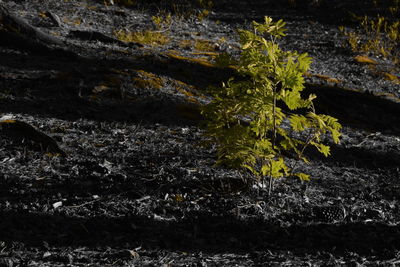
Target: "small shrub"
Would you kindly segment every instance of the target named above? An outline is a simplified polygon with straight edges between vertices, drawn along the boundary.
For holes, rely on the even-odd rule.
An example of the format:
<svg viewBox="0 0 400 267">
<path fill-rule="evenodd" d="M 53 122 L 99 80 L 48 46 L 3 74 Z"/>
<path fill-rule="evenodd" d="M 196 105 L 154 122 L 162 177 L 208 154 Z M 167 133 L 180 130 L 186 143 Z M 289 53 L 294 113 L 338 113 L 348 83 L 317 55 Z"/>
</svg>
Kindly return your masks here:
<svg viewBox="0 0 400 267">
<path fill-rule="evenodd" d="M 152 16 L 152 20 L 155 26 L 158 30 L 164 30 L 162 29 L 167 28 L 171 25 L 172 21 L 172 17 L 170 13 L 163 14 L 162 11 L 160 14 L 156 16 Z"/>
<path fill-rule="evenodd" d="M 339 142 L 340 131 L 341 126 L 334 117 L 326 115 L 317 115 L 314 109 L 313 102 L 315 95 L 310 95 L 304 100 L 300 94 L 304 87 L 304 80 L 303 75 L 308 69 L 312 59 L 305 54 L 281 50 L 277 43 L 277 39 L 284 36 L 284 23 L 281 19 L 274 24 L 271 18 L 266 17 L 263 24 L 253 22 L 253 31 L 243 30 L 238 30 L 241 46 L 241 54 L 239 60 L 235 60 L 224 55 L 219 61 L 227 65 L 234 65 L 240 78 L 232 78 L 220 88 L 210 88 L 212 99 L 202 110 L 202 114 L 207 118 L 207 134 L 217 145 L 218 163 L 230 167 L 247 169 L 256 176 L 258 181 L 264 182 L 266 177 L 269 177 L 269 193 L 272 189 L 272 179 L 292 175 L 304 180 L 309 180 L 309 175 L 302 173 L 294 173 L 294 168 L 289 168 L 285 162 L 283 154 L 286 150 L 294 152 L 298 159 L 307 162 L 304 152 L 307 147 L 312 146 L 327 157 L 330 153 L 330 147 L 322 143 L 321 139 L 325 134 L 330 133 L 335 143 Z M 305 115 L 293 113 L 299 109 L 306 110 Z"/>
<path fill-rule="evenodd" d="M 359 22 L 360 26 L 358 29 L 351 31 L 346 30 L 343 26 L 339 27 L 340 31 L 347 37 L 347 41 L 353 51 L 358 52 L 370 53 L 379 56 L 390 59 L 396 64 L 400 64 L 400 53 L 399 49 L 400 37 L 400 21 L 398 17 L 400 13 L 400 1 L 396 0 L 393 0 L 386 13 L 390 15 L 384 16 L 371 17 L 365 16 L 353 16 Z M 375 5 L 378 6 L 378 1 L 375 1 Z"/>
</svg>

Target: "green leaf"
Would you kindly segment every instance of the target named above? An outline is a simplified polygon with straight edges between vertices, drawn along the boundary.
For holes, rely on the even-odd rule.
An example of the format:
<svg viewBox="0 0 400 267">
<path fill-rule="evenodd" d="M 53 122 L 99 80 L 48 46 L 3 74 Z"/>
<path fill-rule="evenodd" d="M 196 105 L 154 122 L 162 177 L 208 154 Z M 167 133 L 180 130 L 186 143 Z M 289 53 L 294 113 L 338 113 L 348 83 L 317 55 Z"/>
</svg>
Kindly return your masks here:
<svg viewBox="0 0 400 267">
<path fill-rule="evenodd" d="M 315 146 L 319 152 L 323 154 L 326 157 L 330 155 L 330 147 L 320 143 L 312 142 L 311 141 L 311 145 Z"/>
<path fill-rule="evenodd" d="M 269 176 L 270 174 L 271 169 L 269 165 L 263 165 L 261 168 L 261 175 L 264 176 Z"/>
<path fill-rule="evenodd" d="M 278 160 L 271 160 L 269 164 L 270 166 L 270 171 L 269 175 L 274 178 L 279 178 L 283 176 L 288 173 L 288 168 L 284 162 L 283 158 L 279 158 Z"/>
<path fill-rule="evenodd" d="M 251 41 L 246 43 L 242 46 L 242 49 L 245 50 L 251 47 L 252 46 L 252 42 Z"/>
<path fill-rule="evenodd" d="M 294 173 L 293 175 L 299 178 L 300 180 L 305 181 L 309 181 L 310 179 L 310 175 L 303 173 Z"/>
<path fill-rule="evenodd" d="M 246 164 L 243 164 L 242 166 L 247 169 L 252 173 L 255 175 L 259 175 L 259 173 L 255 170 L 256 169 L 251 166 Z"/>
<path fill-rule="evenodd" d="M 300 115 L 294 114 L 296 115 L 291 115 L 289 118 L 290 123 L 293 130 L 298 132 L 303 131 L 307 128 L 305 127 L 309 127 L 309 123 L 306 117 L 302 115 Z"/>
</svg>

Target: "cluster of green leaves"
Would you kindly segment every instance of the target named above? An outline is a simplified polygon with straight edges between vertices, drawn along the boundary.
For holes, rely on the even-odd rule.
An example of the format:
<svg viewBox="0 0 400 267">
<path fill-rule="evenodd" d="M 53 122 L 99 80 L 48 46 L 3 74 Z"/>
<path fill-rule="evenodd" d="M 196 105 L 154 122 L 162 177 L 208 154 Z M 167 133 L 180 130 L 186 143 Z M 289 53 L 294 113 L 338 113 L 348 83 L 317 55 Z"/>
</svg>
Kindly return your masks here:
<svg viewBox="0 0 400 267">
<path fill-rule="evenodd" d="M 387 9 L 387 15 L 385 16 L 378 15 L 377 17 L 361 16 L 353 16 L 358 21 L 360 25 L 359 29 L 347 31 L 343 26 L 339 27 L 341 31 L 347 38 L 348 43 L 353 51 L 359 51 L 373 54 L 378 56 L 382 56 L 391 60 L 396 64 L 400 64 L 400 53 L 398 45 L 400 42 L 400 22 L 399 18 L 400 14 L 400 0 L 392 0 L 391 5 Z M 379 8 L 380 5 L 379 1 L 374 0 L 374 5 Z"/>
<path fill-rule="evenodd" d="M 321 142 L 322 137 L 330 133 L 334 142 L 339 142 L 340 130 L 341 126 L 334 117 L 326 115 L 319 115 L 315 113 L 313 102 L 315 95 L 310 95 L 303 100 L 301 92 L 304 88 L 304 81 L 303 74 L 308 70 L 312 59 L 305 54 L 281 50 L 276 40 L 285 36 L 284 22 L 280 20 L 274 23 L 270 17 L 265 17 L 264 23 L 253 22 L 253 31 L 243 30 L 238 30 L 241 46 L 241 55 L 237 61 L 225 54 L 216 59 L 222 65 L 229 65 L 237 70 L 238 77 L 230 79 L 219 88 L 210 88 L 211 102 L 203 108 L 202 113 L 207 119 L 207 134 L 217 145 L 218 163 L 230 167 L 247 169 L 263 182 L 266 177 L 270 177 L 270 190 L 272 179 L 291 175 L 296 176 L 302 180 L 309 180 L 309 175 L 300 172 L 296 173 L 286 165 L 283 153 L 289 151 L 293 151 L 299 160 L 308 161 L 303 152 L 307 146 L 314 146 L 327 157 L 330 153 L 330 148 Z M 294 113 L 299 109 L 307 111 L 302 113 Z"/>
</svg>

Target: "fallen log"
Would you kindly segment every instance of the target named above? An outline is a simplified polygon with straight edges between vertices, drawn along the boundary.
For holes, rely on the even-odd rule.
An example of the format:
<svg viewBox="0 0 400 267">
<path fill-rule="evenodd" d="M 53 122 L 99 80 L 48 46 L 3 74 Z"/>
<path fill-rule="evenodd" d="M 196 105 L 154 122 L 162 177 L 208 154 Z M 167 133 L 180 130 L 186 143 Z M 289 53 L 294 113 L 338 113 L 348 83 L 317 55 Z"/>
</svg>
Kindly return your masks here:
<svg viewBox="0 0 400 267">
<path fill-rule="evenodd" d="M 3 2 L 0 0 L 0 45 L 12 48 L 14 48 L 41 55 L 51 55 L 65 57 L 69 59 L 73 58 L 75 59 L 80 57 L 77 54 L 67 49 L 65 43 L 60 39 L 54 36 L 52 36 L 33 26 L 23 19 L 13 14 L 5 7 Z"/>
</svg>

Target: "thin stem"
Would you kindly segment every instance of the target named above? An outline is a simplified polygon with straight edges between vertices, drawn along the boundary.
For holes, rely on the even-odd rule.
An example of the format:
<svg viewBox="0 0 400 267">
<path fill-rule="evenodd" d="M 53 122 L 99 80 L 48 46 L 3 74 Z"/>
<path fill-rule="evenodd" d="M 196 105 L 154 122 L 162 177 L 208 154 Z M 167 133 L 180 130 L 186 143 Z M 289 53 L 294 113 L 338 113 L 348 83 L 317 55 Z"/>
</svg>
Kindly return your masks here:
<svg viewBox="0 0 400 267">
<path fill-rule="evenodd" d="M 276 93 L 278 88 L 280 91 L 280 87 L 282 86 L 280 82 L 275 86 L 273 86 L 273 104 L 272 108 L 273 124 L 272 146 L 272 150 L 275 151 L 276 133 L 277 133 L 276 128 Z M 272 164 L 270 164 L 270 170 L 269 189 L 268 193 L 270 196 L 273 189 L 273 178 L 271 174 L 272 174 Z"/>
<path fill-rule="evenodd" d="M 297 154 L 298 159 L 293 165 L 291 168 L 290 175 L 288 176 L 292 176 L 295 169 L 298 163 L 301 159 L 304 153 L 305 149 L 309 146 L 312 141 L 319 133 L 312 133 L 310 132 L 306 139 L 306 141 L 301 150 L 300 153 Z"/>
</svg>

